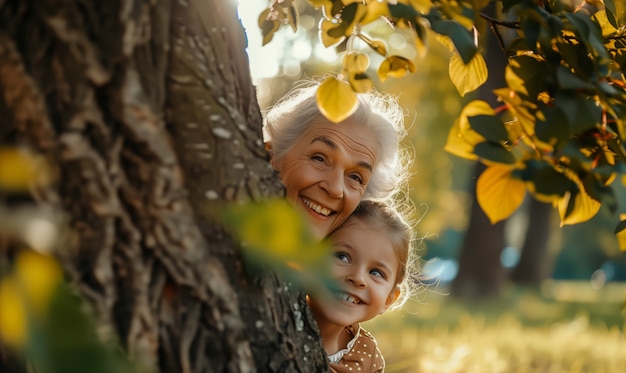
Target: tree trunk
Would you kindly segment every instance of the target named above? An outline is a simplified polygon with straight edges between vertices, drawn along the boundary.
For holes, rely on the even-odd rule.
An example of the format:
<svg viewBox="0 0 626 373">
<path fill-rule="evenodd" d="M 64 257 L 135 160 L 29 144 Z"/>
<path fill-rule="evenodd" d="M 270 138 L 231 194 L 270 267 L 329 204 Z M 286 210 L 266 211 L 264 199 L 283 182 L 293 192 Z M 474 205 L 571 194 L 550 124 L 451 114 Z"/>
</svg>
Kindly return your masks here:
<svg viewBox="0 0 626 373">
<path fill-rule="evenodd" d="M 452 285 L 452 294 L 464 298 L 480 298 L 498 296 L 501 286 L 506 277 L 499 257 L 504 247 L 504 236 L 505 221 L 492 225 L 479 206 L 476 196 L 475 183 L 478 177 L 485 167 L 481 162 L 475 166 L 471 191 L 472 197 L 470 220 L 461 249 L 459 261 L 459 272 Z M 487 42 L 485 59 L 489 70 L 489 76 L 487 82 L 479 88 L 479 99 L 486 101 L 493 107 L 499 105 L 493 91 L 494 89 L 505 86 L 504 73 L 506 62 L 505 52 L 501 50 L 498 41 L 491 30 L 484 30 L 488 33 L 486 38 Z M 482 10 L 492 17 L 497 17 L 496 2 L 492 2 Z"/>
<path fill-rule="evenodd" d="M 38 190 L 36 202 L 59 208 L 67 214 L 71 236 L 63 250 L 56 253 L 71 280 L 92 307 L 100 322 L 111 330 L 133 358 L 155 370 L 183 372 L 316 372 L 328 369 L 323 349 L 302 293 L 284 284 L 273 274 L 247 276 L 238 248 L 214 216 L 225 203 L 253 201 L 283 193 L 268 163 L 261 139 L 261 116 L 250 78 L 243 31 L 236 15 L 235 1 L 167 0 L 87 1 L 83 0 L 0 0 L 0 116 L 3 120 L 0 145 L 26 145 L 57 165 L 59 177 L 55 186 Z"/>
<path fill-rule="evenodd" d="M 504 230 L 505 220 L 493 225 L 477 203 L 475 189 L 475 180 L 486 167 L 481 163 L 476 163 L 473 188 L 471 192 L 473 199 L 471 206 L 469 225 L 466 232 L 461 249 L 459 260 L 459 271 L 452 284 L 451 294 L 459 298 L 476 299 L 494 297 L 500 294 L 501 285 L 507 277 L 499 258 L 504 247 Z"/>
<path fill-rule="evenodd" d="M 529 222 L 524 241 L 519 262 L 511 274 L 511 280 L 515 283 L 523 285 L 539 286 L 547 277 L 549 273 L 547 269 L 546 257 L 551 228 L 552 227 L 551 220 L 553 216 L 554 210 L 551 204 L 538 201 L 534 198 L 530 198 L 529 203 L 528 218 Z"/>
</svg>

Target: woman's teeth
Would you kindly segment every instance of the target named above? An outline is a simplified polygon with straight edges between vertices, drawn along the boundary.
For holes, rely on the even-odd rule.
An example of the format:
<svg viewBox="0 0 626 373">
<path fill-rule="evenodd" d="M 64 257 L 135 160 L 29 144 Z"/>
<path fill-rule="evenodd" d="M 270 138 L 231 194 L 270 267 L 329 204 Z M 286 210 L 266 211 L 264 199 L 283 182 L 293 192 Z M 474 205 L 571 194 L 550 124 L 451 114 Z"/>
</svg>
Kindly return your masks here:
<svg viewBox="0 0 626 373">
<path fill-rule="evenodd" d="M 329 216 L 332 211 L 329 209 L 323 207 L 305 198 L 302 198 L 303 203 L 308 207 L 313 210 L 317 213 L 325 216 Z"/>
</svg>

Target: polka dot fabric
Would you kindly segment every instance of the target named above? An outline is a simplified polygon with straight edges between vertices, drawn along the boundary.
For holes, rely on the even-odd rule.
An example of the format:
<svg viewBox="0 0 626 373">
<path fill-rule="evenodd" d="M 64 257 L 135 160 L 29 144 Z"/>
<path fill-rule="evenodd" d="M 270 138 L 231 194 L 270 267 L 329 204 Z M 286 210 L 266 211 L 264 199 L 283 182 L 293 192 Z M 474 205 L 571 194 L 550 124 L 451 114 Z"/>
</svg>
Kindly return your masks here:
<svg viewBox="0 0 626 373">
<path fill-rule="evenodd" d="M 349 373 L 363 373 L 384 372 L 385 363 L 383 357 L 378 348 L 374 337 L 361 327 L 359 336 L 352 349 L 348 351 L 338 363 L 330 363 L 331 372 L 342 373 L 346 372 Z"/>
</svg>

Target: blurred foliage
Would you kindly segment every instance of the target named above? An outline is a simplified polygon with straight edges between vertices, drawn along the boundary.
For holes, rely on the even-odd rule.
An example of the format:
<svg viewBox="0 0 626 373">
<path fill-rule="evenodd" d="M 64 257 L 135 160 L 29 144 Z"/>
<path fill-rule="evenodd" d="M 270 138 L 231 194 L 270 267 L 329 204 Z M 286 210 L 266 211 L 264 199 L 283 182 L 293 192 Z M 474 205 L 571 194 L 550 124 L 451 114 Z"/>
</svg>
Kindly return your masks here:
<svg viewBox="0 0 626 373">
<path fill-rule="evenodd" d="M 481 207 L 494 223 L 513 214 L 526 192 L 557 207 L 563 225 L 582 223 L 596 215 L 602 204 L 617 212 L 616 197 L 610 185 L 622 174 L 626 152 L 622 143 L 625 138 L 626 85 L 624 81 L 626 46 L 626 29 L 624 25 L 624 7 L 620 2 L 606 1 L 606 9 L 601 2 L 583 2 L 574 10 L 558 1 L 540 2 L 525 0 L 499 2 L 504 13 L 511 12 L 514 21 L 500 21 L 480 12 L 487 2 L 420 1 L 416 0 L 376 1 L 310 0 L 309 4 L 320 9 L 320 35 L 324 46 L 336 46 L 348 56 L 357 52 L 352 44 L 359 38 L 376 54 L 384 56 L 379 66 L 386 66 L 399 56 L 389 53 L 382 40 L 374 40 L 363 31 L 370 24 L 382 19 L 397 30 L 410 30 L 415 50 L 424 50 L 431 33 L 450 49 L 449 74 L 457 89 L 463 95 L 473 91 L 483 83 L 488 72 L 478 52 L 484 23 L 489 24 L 509 59 L 506 71 L 506 87 L 494 91 L 503 105 L 492 110 L 479 101 L 471 102 L 461 114 L 448 139 L 447 149 L 457 155 L 482 161 L 491 167 L 508 167 L 510 172 L 488 172 L 489 180 L 477 191 Z M 271 1 L 268 11 L 258 18 L 266 39 L 284 23 L 297 30 L 298 18 L 294 1 Z M 363 69 L 363 58 L 360 53 L 357 58 L 343 58 L 342 76 L 325 79 L 345 79 L 357 93 L 369 85 L 361 82 L 370 78 Z M 524 185 L 508 195 L 515 201 L 502 203 L 505 193 L 493 193 L 495 181 L 501 186 Z M 343 114 L 337 110 L 336 100 L 329 119 L 337 121 L 352 111 L 352 105 L 346 103 Z M 400 76 L 416 70 L 412 64 L 404 63 L 391 76 Z M 506 43 L 499 27 L 516 32 L 512 41 Z M 626 226 L 625 220 L 615 228 L 621 243 L 626 241 L 620 237 Z M 387 77 L 378 68 L 378 75 L 381 81 Z M 349 100 L 352 94 L 342 94 Z"/>
<path fill-rule="evenodd" d="M 46 162 L 43 158 L 25 149 L 17 148 L 2 147 L 0 150 L 0 189 L 9 192 L 26 190 L 30 186 L 34 184 L 43 185 L 47 185 L 54 180 L 54 174 L 51 167 Z"/>
<path fill-rule="evenodd" d="M 13 269 L 0 280 L 0 344 L 5 343 L 24 364 L 34 367 L 37 372 L 47 373 L 96 372 L 131 372 L 136 371 L 126 360 L 121 349 L 116 353 L 113 346 L 103 343 L 96 332 L 96 326 L 84 310 L 82 301 L 62 280 L 62 272 L 60 266 L 52 256 L 25 249 L 18 251 Z"/>
<path fill-rule="evenodd" d="M 116 348 L 113 342 L 104 342 L 82 300 L 64 280 L 63 271 L 55 256 L 62 244 L 62 234 L 64 222 L 59 213 L 35 204 L 29 196 L 32 191 L 45 186 L 54 181 L 54 171 L 43 158 L 25 149 L 6 147 L 0 150 L 0 354 L 5 361 L 0 361 L 0 367 L 25 371 L 27 366 L 32 371 L 44 373 L 113 372 L 130 372 L 137 371 L 126 359 L 121 348 Z"/>
<path fill-rule="evenodd" d="M 252 203 L 232 205 L 222 210 L 221 214 L 223 223 L 239 241 L 244 255 L 251 269 L 262 270 L 267 267 L 297 285 L 308 289 L 314 286 L 323 286 L 325 282 L 330 281 L 329 267 L 330 249 L 326 241 L 321 242 L 314 237 L 304 217 L 288 202 L 284 199 L 275 199 L 256 203 Z"/>
</svg>

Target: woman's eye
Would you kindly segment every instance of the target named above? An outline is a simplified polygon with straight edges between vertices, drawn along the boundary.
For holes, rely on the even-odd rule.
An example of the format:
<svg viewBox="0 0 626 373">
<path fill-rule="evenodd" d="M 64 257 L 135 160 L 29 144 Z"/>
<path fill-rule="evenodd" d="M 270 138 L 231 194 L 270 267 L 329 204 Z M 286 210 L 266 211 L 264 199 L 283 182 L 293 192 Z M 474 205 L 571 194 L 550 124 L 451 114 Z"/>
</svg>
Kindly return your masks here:
<svg viewBox="0 0 626 373">
<path fill-rule="evenodd" d="M 324 158 L 323 157 L 318 155 L 315 155 L 311 157 L 311 159 L 319 162 L 324 162 Z"/>
<path fill-rule="evenodd" d="M 356 181 L 361 184 L 363 183 L 363 180 L 360 175 L 356 174 L 352 174 L 354 175 L 350 175 L 350 178 Z"/>
</svg>

